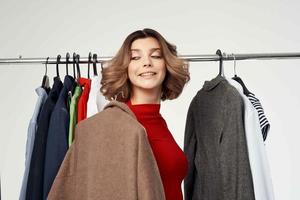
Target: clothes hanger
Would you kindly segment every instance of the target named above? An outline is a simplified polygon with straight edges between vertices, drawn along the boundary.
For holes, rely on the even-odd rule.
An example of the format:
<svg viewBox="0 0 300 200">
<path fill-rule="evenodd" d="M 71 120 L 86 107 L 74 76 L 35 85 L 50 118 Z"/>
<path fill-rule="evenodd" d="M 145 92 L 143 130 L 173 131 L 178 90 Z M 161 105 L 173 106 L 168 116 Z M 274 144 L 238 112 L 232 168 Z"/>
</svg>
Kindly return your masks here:
<svg viewBox="0 0 300 200">
<path fill-rule="evenodd" d="M 123 91 L 120 91 L 114 95 L 115 96 L 110 99 L 117 101 L 119 95 L 120 93 L 123 99 L 125 98 L 124 93 Z"/>
<path fill-rule="evenodd" d="M 222 53 L 220 49 L 219 48 L 216 52 L 216 53 L 219 57 L 219 72 L 218 76 L 223 76 L 224 77 L 223 61 L 223 57 Z"/>
<path fill-rule="evenodd" d="M 69 58 L 70 60 L 70 54 L 68 51 L 66 54 L 66 76 L 72 77 L 73 76 L 69 76 L 68 71 L 68 64 L 70 63 Z M 76 80 L 72 85 L 71 90 L 70 88 L 69 94 L 70 92 L 72 96 L 72 93 L 74 90 L 76 86 Z M 74 71 L 75 66 L 74 68 L 74 64 L 73 62 L 73 66 L 74 80 L 75 78 L 75 69 Z"/>
<path fill-rule="evenodd" d="M 56 68 L 56 73 L 58 78 L 60 79 L 59 70 L 59 65 L 61 57 L 61 55 L 57 55 Z"/>
<path fill-rule="evenodd" d="M 94 76 L 98 76 L 97 69 L 97 65 L 96 67 L 97 63 L 97 54 L 93 54 L 93 68 Z M 101 64 L 101 69 L 102 67 L 102 62 Z"/>
<path fill-rule="evenodd" d="M 49 83 L 49 78 L 47 74 L 47 66 L 49 58 L 50 57 L 47 57 L 45 65 L 45 73 L 42 80 L 42 85 L 40 86 L 46 90 L 50 88 Z"/>
<path fill-rule="evenodd" d="M 236 60 L 234 54 L 232 54 L 232 55 L 234 59 L 234 77 L 232 79 L 236 81 L 241 85 L 243 89 L 243 93 L 248 96 L 250 94 L 254 94 L 250 92 L 247 88 L 242 80 L 238 75 L 237 77 L 236 68 Z"/>
<path fill-rule="evenodd" d="M 92 57 L 92 53 L 90 52 L 89 51 L 88 60 L 88 79 L 90 79 L 90 65 Z"/>
<path fill-rule="evenodd" d="M 77 79 L 79 80 L 81 77 L 80 68 L 79 63 L 80 59 L 80 55 L 78 53 L 75 58 L 77 73 Z"/>
<path fill-rule="evenodd" d="M 69 52 L 67 52 L 66 57 L 66 75 L 68 75 L 68 65 L 70 56 Z"/>
<path fill-rule="evenodd" d="M 73 56 L 73 76 L 77 83 L 76 71 L 75 69 L 76 61 L 76 54 L 74 51 Z"/>
</svg>

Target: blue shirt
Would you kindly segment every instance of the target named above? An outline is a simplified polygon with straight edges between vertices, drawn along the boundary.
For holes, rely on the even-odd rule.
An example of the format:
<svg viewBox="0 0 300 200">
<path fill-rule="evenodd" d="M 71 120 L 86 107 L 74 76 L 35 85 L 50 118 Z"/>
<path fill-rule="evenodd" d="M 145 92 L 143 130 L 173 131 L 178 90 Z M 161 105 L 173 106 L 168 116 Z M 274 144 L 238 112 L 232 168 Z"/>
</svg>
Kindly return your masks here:
<svg viewBox="0 0 300 200">
<path fill-rule="evenodd" d="M 39 87 L 35 90 L 38 96 L 38 97 L 34 110 L 32 117 L 29 123 L 27 134 L 26 150 L 25 159 L 25 168 L 24 173 L 21 190 L 19 198 L 19 200 L 25 200 L 26 194 L 27 183 L 29 170 L 31 157 L 32 153 L 35 136 L 37 128 L 37 122 L 40 111 L 48 96 L 48 95 L 44 88 L 40 87 Z"/>
</svg>

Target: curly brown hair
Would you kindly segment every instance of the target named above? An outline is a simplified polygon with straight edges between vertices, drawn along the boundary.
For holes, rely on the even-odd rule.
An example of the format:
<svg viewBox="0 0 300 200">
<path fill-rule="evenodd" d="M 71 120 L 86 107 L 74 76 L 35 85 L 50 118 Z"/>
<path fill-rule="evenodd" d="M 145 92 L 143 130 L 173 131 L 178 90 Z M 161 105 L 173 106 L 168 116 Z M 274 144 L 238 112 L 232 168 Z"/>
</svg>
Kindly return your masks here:
<svg viewBox="0 0 300 200">
<path fill-rule="evenodd" d="M 128 77 L 128 66 L 130 62 L 131 54 L 131 46 L 133 42 L 138 39 L 144 38 L 151 37 L 155 38 L 159 43 L 162 50 L 162 56 L 165 61 L 167 70 L 165 78 L 162 85 L 162 91 L 161 100 L 163 101 L 167 99 L 174 99 L 178 97 L 181 93 L 183 89 L 185 84 L 190 80 L 189 69 L 188 71 L 189 65 L 187 61 L 178 57 L 177 54 L 176 46 L 166 41 L 162 35 L 153 29 L 145 28 L 146 29 L 136 31 L 127 36 L 121 47 L 115 56 L 110 60 L 104 63 L 104 67 L 102 70 L 102 76 L 101 83 L 102 85 L 100 90 L 103 94 L 109 101 L 114 99 L 118 101 L 125 102 L 129 100 L 131 96 L 131 83 Z"/>
</svg>

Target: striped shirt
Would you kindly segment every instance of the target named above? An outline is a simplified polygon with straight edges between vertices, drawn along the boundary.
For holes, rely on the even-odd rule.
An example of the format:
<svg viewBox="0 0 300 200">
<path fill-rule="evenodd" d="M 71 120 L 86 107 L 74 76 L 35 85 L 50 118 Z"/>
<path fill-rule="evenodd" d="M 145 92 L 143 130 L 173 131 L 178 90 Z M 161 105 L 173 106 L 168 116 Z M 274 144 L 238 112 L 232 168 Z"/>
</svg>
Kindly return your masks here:
<svg viewBox="0 0 300 200">
<path fill-rule="evenodd" d="M 256 98 L 254 94 L 248 93 L 250 94 L 246 95 L 250 101 L 253 105 L 254 107 L 258 112 L 259 119 L 260 123 L 260 125 L 262 132 L 263 140 L 265 141 L 267 137 L 268 132 L 270 128 L 270 126 L 269 122 L 266 117 L 262 106 L 258 98 Z"/>
</svg>

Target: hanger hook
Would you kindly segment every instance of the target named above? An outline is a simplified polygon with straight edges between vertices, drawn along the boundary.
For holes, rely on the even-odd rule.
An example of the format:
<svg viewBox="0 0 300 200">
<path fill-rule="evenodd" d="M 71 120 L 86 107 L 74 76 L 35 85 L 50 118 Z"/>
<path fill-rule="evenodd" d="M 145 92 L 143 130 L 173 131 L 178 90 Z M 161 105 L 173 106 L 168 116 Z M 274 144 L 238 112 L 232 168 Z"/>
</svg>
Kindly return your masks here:
<svg viewBox="0 0 300 200">
<path fill-rule="evenodd" d="M 116 101 L 120 93 L 123 99 L 124 98 L 125 98 L 123 90 L 119 91 L 116 95 L 115 93 L 114 97 L 111 99 L 114 100 Z"/>
<path fill-rule="evenodd" d="M 79 64 L 80 60 L 80 56 L 81 55 L 77 54 L 75 59 L 76 63 L 77 70 L 77 74 L 78 78 L 77 76 L 78 79 L 81 78 L 80 68 Z"/>
<path fill-rule="evenodd" d="M 70 55 L 68 51 L 66 54 L 66 73 L 68 76 L 68 66 Z"/>
<path fill-rule="evenodd" d="M 45 69 L 45 77 L 47 74 L 47 66 L 49 58 L 49 57 L 46 58 Z"/>
<path fill-rule="evenodd" d="M 92 53 L 90 52 L 89 51 L 88 60 L 88 79 L 90 79 L 90 65 L 92 57 Z"/>
<path fill-rule="evenodd" d="M 220 49 L 219 48 L 216 52 L 217 55 L 219 55 L 219 75 L 223 76 L 221 75 L 225 74 L 223 72 L 223 57 L 222 53 Z"/>
<path fill-rule="evenodd" d="M 59 67 L 58 67 L 60 62 L 61 56 L 62 55 L 57 55 L 56 67 L 57 77 L 59 77 Z"/>
<path fill-rule="evenodd" d="M 237 76 L 236 69 L 236 58 L 234 54 L 232 52 L 232 55 L 234 59 L 234 76 Z"/>
<path fill-rule="evenodd" d="M 93 66 L 94 76 L 98 76 L 97 69 L 97 65 L 96 67 L 97 63 L 96 65 L 97 61 L 97 54 L 93 54 Z M 101 62 L 101 66 L 102 68 L 102 64 Z"/>
<path fill-rule="evenodd" d="M 73 75 L 76 80 L 76 72 L 75 68 L 76 60 L 76 54 L 77 53 L 73 52 Z"/>
</svg>

